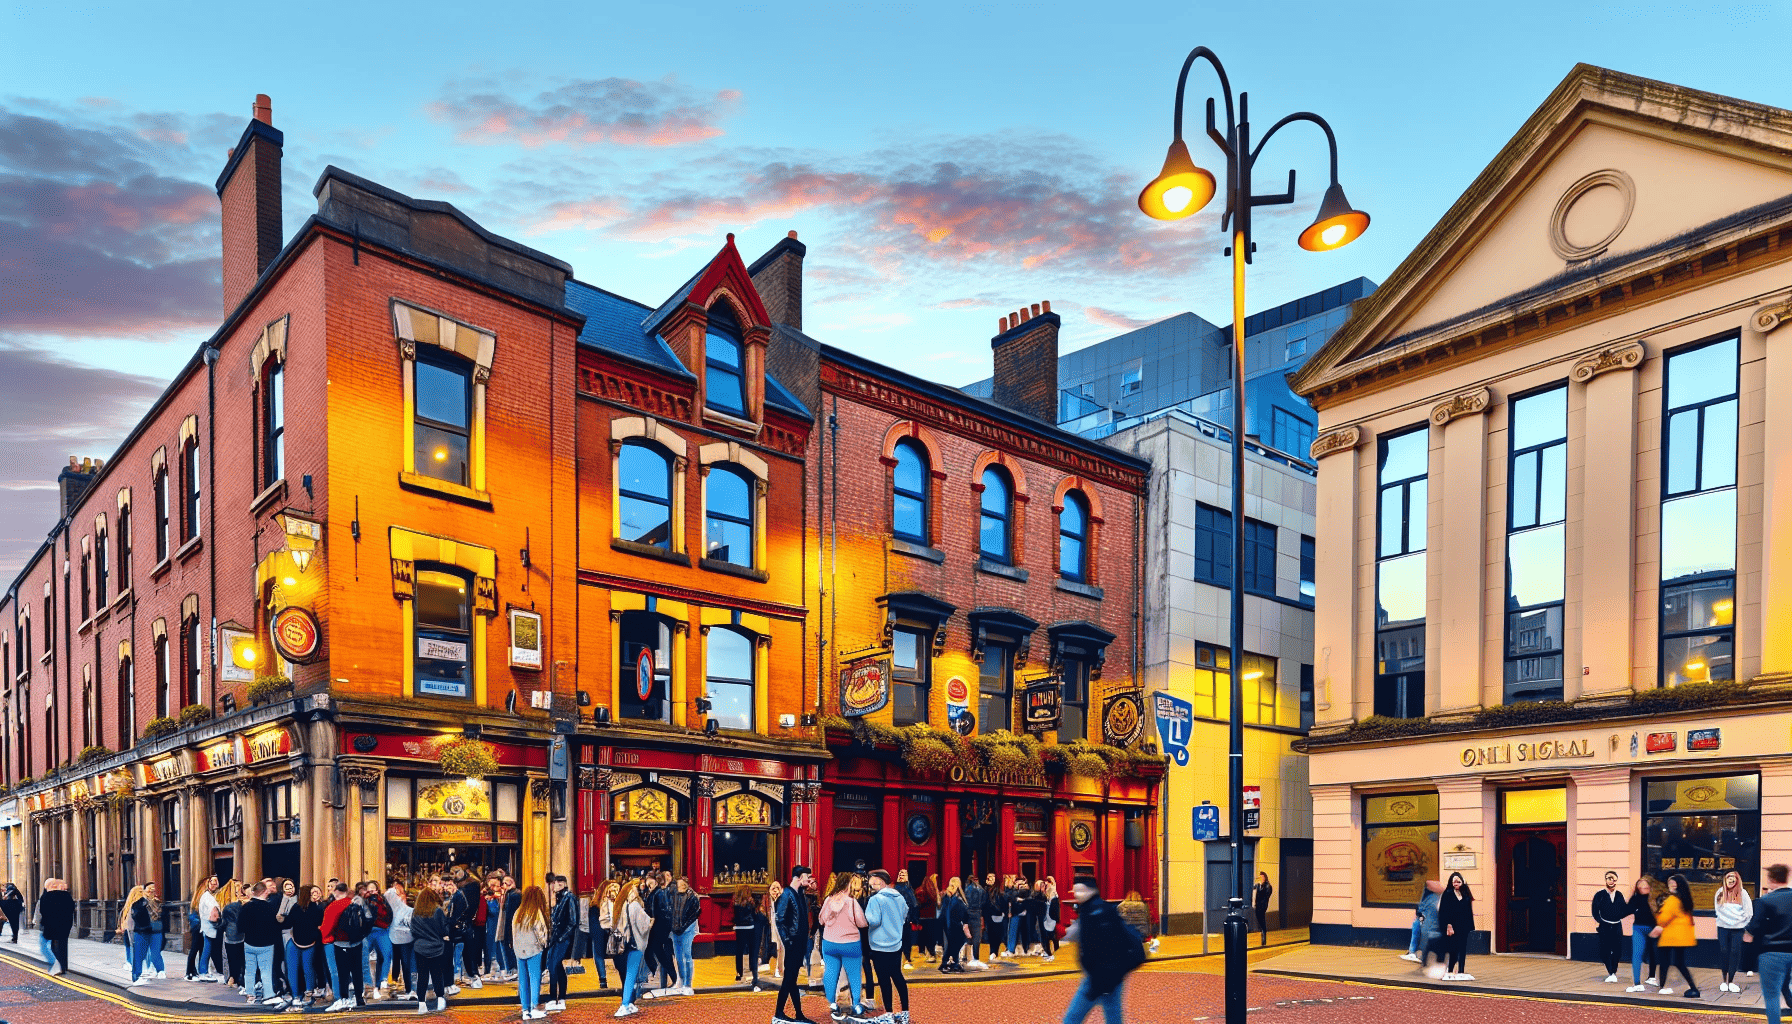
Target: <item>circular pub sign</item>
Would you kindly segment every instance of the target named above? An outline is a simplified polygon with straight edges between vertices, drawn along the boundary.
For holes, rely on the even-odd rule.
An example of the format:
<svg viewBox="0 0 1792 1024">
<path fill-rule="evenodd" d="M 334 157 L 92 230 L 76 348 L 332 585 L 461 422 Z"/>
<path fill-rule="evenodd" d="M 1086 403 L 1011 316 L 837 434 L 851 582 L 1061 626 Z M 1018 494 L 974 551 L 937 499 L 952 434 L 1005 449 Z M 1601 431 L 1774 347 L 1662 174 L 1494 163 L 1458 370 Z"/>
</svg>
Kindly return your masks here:
<svg viewBox="0 0 1792 1024">
<path fill-rule="evenodd" d="M 1084 851 L 1091 845 L 1093 838 L 1092 830 L 1088 822 L 1079 820 L 1071 823 L 1069 831 L 1069 841 L 1071 849 L 1078 852 Z"/>
<path fill-rule="evenodd" d="M 932 821 L 927 815 L 917 813 L 909 816 L 906 822 L 906 831 L 911 841 L 918 845 L 925 844 L 930 838 L 932 834 Z"/>
<path fill-rule="evenodd" d="M 957 705 L 962 706 L 968 704 L 968 686 L 964 679 L 954 676 L 949 681 L 947 685 L 947 700 L 949 705 Z"/>
<path fill-rule="evenodd" d="M 644 648 L 638 657 L 636 667 L 636 688 L 639 700 L 645 701 L 649 699 L 654 687 L 654 669 L 652 653 L 651 649 Z"/>
<path fill-rule="evenodd" d="M 310 610 L 298 607 L 287 607 L 278 612 L 273 619 L 271 630 L 273 644 L 286 661 L 303 664 L 311 662 L 317 654 L 320 643 L 320 626 Z"/>
</svg>

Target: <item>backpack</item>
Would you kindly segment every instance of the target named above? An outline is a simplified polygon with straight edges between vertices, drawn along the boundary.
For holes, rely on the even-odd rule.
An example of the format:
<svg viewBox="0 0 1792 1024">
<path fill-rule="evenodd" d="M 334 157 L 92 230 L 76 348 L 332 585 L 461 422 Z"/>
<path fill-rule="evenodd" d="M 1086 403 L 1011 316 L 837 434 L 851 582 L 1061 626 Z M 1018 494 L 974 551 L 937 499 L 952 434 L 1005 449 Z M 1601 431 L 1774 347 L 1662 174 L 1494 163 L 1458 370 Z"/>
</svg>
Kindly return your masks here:
<svg viewBox="0 0 1792 1024">
<path fill-rule="evenodd" d="M 338 918 L 334 932 L 335 943 L 353 945 L 362 941 L 371 929 L 367 913 L 360 905 L 350 899 Z"/>
<path fill-rule="evenodd" d="M 606 945 L 606 954 L 611 957 L 622 956 L 636 948 L 632 926 L 628 924 L 625 913 L 621 922 L 617 923 L 610 932 Z"/>
</svg>

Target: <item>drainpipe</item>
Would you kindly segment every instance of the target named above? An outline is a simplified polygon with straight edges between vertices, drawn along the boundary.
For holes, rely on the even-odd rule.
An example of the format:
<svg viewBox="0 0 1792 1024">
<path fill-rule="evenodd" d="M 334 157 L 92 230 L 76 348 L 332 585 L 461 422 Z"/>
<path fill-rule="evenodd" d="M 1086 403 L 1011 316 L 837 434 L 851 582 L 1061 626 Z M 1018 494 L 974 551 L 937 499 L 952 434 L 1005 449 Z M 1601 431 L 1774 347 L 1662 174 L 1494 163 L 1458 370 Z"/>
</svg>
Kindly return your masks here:
<svg viewBox="0 0 1792 1024">
<path fill-rule="evenodd" d="M 215 367 L 221 352 L 216 346 L 208 344 L 203 351 L 207 372 L 208 409 L 207 426 L 207 495 L 208 505 L 205 547 L 208 553 L 209 577 L 207 604 L 210 611 L 209 654 L 205 661 L 207 674 L 213 673 L 218 647 L 218 623 L 216 603 L 218 539 L 215 532 L 216 512 L 216 412 Z M 199 694 L 193 694 L 193 702 L 211 704 L 211 700 L 201 700 Z M 201 674 L 201 685 L 206 684 L 206 675 Z M 215 690 L 215 680 L 211 688 Z"/>
</svg>

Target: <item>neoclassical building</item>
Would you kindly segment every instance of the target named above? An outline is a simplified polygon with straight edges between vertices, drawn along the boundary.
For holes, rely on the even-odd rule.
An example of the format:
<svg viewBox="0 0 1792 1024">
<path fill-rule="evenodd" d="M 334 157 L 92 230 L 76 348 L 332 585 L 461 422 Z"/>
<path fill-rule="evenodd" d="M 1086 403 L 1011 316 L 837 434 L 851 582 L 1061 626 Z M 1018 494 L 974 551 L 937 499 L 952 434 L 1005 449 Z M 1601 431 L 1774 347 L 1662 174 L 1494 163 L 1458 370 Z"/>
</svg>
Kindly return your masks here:
<svg viewBox="0 0 1792 1024">
<path fill-rule="evenodd" d="M 1587 903 L 1607 869 L 1627 880 L 1685 874 L 1697 898 L 1699 935 L 1714 937 L 1709 894 L 1729 869 L 1757 893 L 1763 867 L 1792 855 L 1792 329 L 1781 328 L 1792 309 L 1792 112 L 1581 65 L 1552 93 L 1423 241 L 1292 382 L 1319 410 L 1315 728 L 1310 739 L 1316 858 L 1315 941 L 1402 944 L 1424 881 L 1460 870 L 1481 897 L 1482 948 L 1592 958 L 1596 949 Z"/>
</svg>

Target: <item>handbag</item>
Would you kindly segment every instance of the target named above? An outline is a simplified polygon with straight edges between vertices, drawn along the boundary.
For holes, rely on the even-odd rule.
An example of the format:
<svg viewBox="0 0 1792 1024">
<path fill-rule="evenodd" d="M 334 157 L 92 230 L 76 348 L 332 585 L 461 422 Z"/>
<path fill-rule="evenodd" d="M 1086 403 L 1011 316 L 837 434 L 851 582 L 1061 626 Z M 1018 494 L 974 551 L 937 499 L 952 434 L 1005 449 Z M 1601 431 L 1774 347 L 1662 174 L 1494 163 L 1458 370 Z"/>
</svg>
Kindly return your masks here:
<svg viewBox="0 0 1792 1024">
<path fill-rule="evenodd" d="M 586 973 L 586 969 L 582 960 L 571 959 L 567 959 L 562 962 L 562 970 L 564 974 L 571 975 L 581 975 Z"/>
</svg>

